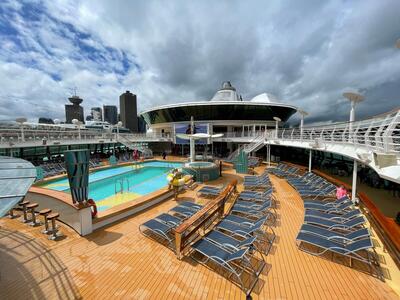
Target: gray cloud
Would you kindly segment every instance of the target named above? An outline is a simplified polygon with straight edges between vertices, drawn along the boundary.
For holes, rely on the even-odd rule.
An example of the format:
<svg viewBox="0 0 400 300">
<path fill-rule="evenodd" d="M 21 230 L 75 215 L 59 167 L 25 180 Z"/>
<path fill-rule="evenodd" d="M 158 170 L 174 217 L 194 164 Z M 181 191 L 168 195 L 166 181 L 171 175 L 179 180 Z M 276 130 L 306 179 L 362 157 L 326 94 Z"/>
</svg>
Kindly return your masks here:
<svg viewBox="0 0 400 300">
<path fill-rule="evenodd" d="M 47 16 L 41 20 L 40 29 L 27 27 L 26 20 L 21 19 L 20 9 L 16 8 L 13 24 L 17 24 L 19 39 L 34 50 L 30 53 L 22 52 L 5 36 L 0 35 L 2 55 L 0 55 L 0 82 L 2 86 L 0 119 L 17 115 L 6 108 L 10 103 L 4 99 L 9 95 L 23 99 L 26 106 L 35 103 L 43 103 L 42 107 L 30 110 L 21 108 L 21 112 L 31 117 L 39 117 L 44 111 L 61 119 L 69 87 L 77 86 L 86 108 L 106 103 L 117 104 L 118 95 L 128 88 L 139 96 L 139 111 L 155 105 L 193 100 L 208 100 L 224 80 L 231 80 L 245 99 L 263 92 L 271 92 L 286 102 L 300 107 L 310 112 L 307 122 L 317 122 L 323 120 L 344 120 L 348 118 L 349 105 L 341 95 L 346 89 L 355 88 L 363 91 L 367 100 L 357 108 L 357 117 L 361 118 L 392 109 L 399 103 L 400 85 L 400 51 L 393 46 L 400 35 L 400 2 L 395 0 L 370 1 L 204 1 L 198 2 L 176 1 L 66 1 L 39 2 Z M 81 41 L 99 50 L 105 60 L 98 62 L 81 53 L 65 24 L 87 35 Z M 122 52 L 128 57 L 130 65 L 122 75 Z M 38 64 L 29 66 L 21 63 L 35 58 Z M 59 82 L 51 77 L 51 69 L 61 76 Z M 10 63 L 19 65 L 13 72 Z M 47 54 L 49 48 L 53 55 Z"/>
</svg>

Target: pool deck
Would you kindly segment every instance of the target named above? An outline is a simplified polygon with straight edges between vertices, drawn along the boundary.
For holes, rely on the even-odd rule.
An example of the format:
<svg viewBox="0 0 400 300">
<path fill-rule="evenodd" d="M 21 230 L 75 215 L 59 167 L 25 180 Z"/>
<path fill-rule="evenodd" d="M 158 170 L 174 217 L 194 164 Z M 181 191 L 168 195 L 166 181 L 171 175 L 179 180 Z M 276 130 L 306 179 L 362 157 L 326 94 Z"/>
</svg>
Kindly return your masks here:
<svg viewBox="0 0 400 300">
<path fill-rule="evenodd" d="M 145 211 L 98 230 L 83 238 L 61 223 L 61 230 L 66 236 L 58 241 L 49 241 L 40 232 L 39 227 L 33 228 L 21 223 L 17 219 L 11 220 L 6 218 L 0 219 L 0 299 L 21 299 L 25 298 L 42 299 L 244 299 L 244 293 L 235 285 L 223 277 L 188 258 L 179 261 L 172 251 L 139 233 L 139 225 L 176 205 L 176 201 L 168 200 Z M 400 277 L 399 272 L 387 256 L 383 259 L 382 266 L 391 279 L 384 282 L 361 270 L 364 266 L 349 267 L 331 260 L 313 256 L 299 250 L 296 246 L 295 238 L 302 223 L 304 211 L 302 200 L 298 194 L 285 180 L 271 177 L 271 181 L 276 190 L 278 221 L 275 229 L 277 237 L 272 250 L 267 259 L 268 266 L 261 276 L 260 283 L 252 294 L 253 299 L 398 299 Z M 179 200 L 189 200 L 205 204 L 207 199 L 196 199 L 195 195 L 200 186 L 193 191 L 188 191 L 179 196 Z M 242 176 L 227 170 L 223 178 L 213 182 L 216 186 L 234 179 L 242 180 Z M 377 251 L 384 256 L 382 244 L 375 235 L 374 240 L 378 244 Z M 335 261 L 341 261 L 340 257 L 335 256 Z"/>
</svg>

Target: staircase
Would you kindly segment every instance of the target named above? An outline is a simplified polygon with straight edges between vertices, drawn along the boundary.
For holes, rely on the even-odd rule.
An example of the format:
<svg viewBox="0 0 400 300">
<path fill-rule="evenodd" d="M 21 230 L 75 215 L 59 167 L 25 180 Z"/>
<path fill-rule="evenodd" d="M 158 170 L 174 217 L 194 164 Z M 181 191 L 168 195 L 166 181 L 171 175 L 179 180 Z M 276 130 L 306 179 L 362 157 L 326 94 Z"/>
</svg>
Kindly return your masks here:
<svg viewBox="0 0 400 300">
<path fill-rule="evenodd" d="M 144 158 L 149 158 L 153 157 L 153 153 L 152 150 L 147 147 L 144 146 L 139 143 L 130 141 L 126 137 L 119 135 L 116 140 L 128 148 L 132 150 L 136 150 L 141 152 L 143 154 Z"/>
<path fill-rule="evenodd" d="M 260 149 L 264 146 L 265 138 L 264 134 L 257 136 L 248 144 L 247 144 L 243 147 L 243 151 L 247 154 L 251 153 Z"/>
</svg>

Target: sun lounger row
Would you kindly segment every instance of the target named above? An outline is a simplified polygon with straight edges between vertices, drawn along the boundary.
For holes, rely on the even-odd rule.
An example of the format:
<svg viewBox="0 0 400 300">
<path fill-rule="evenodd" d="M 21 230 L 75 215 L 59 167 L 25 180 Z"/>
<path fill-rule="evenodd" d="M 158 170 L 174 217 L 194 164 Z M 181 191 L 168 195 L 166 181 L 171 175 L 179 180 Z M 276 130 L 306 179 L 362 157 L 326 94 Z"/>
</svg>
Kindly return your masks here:
<svg viewBox="0 0 400 300">
<path fill-rule="evenodd" d="M 168 213 L 163 213 L 152 219 L 140 225 L 139 229 L 143 235 L 160 241 L 167 244 L 168 248 L 174 249 L 174 239 L 173 230 L 178 226 L 186 219 L 193 215 L 202 208 L 202 206 L 191 202 L 184 201 L 170 210 Z"/>
<path fill-rule="evenodd" d="M 283 163 L 279 163 L 275 168 L 270 168 L 269 167 L 268 172 L 275 175 L 279 177 L 286 178 L 296 176 L 298 176 L 300 169 L 296 167 L 292 166 L 290 166 L 287 164 Z"/>
<path fill-rule="evenodd" d="M 375 255 L 370 251 L 374 248 L 371 238 L 370 232 L 365 226 L 366 220 L 362 213 L 347 196 L 340 199 L 332 201 L 326 200 L 308 200 L 304 201 L 305 213 L 304 222 L 296 239 L 300 249 L 308 253 L 319 256 L 329 252 L 331 252 L 345 256 L 350 259 L 350 266 L 353 259 L 366 263 L 372 268 L 377 262 Z"/>
<path fill-rule="evenodd" d="M 208 264 L 212 261 L 212 266 L 218 266 L 230 274 L 229 279 L 240 286 L 247 295 L 251 293 L 265 265 L 264 258 L 268 253 L 275 239 L 275 234 L 271 226 L 276 218 L 273 207 L 272 189 L 268 189 L 260 192 L 250 191 L 244 191 L 241 198 L 236 201 L 228 215 L 227 215 L 209 231 L 191 245 L 191 256 L 202 264 Z M 175 247 L 174 230 L 177 226 L 200 210 L 202 206 L 198 204 L 184 201 L 171 209 L 168 213 L 163 213 L 139 226 L 140 231 L 145 235 L 162 242 L 172 249 Z M 202 193 L 213 190 L 213 187 L 207 187 Z"/>
<path fill-rule="evenodd" d="M 267 172 L 262 173 L 264 174 L 258 175 L 254 175 L 246 176 L 245 175 L 243 184 L 246 190 L 263 189 L 270 187 L 271 187 L 271 184 Z"/>
<path fill-rule="evenodd" d="M 265 198 L 258 198 L 258 202 L 252 201 L 252 198 L 246 200 L 242 199 L 238 199 L 233 206 L 230 213 L 226 216 L 208 233 L 201 239 L 193 244 L 192 247 L 194 253 L 193 257 L 201 263 L 206 264 L 210 261 L 229 272 L 230 276 L 242 289 L 248 296 L 257 282 L 259 276 L 265 265 L 264 257 L 269 251 L 275 238 L 275 234 L 271 226 L 267 224 L 272 220 L 276 218 L 274 214 L 271 210 L 272 206 L 272 201 L 271 193 L 266 192 Z M 254 255 L 254 251 L 260 254 L 258 261 Z M 243 281 L 244 273 L 251 280 Z M 266 231 L 271 228 L 269 233 Z M 254 264 L 255 261 L 259 263 Z"/>
</svg>

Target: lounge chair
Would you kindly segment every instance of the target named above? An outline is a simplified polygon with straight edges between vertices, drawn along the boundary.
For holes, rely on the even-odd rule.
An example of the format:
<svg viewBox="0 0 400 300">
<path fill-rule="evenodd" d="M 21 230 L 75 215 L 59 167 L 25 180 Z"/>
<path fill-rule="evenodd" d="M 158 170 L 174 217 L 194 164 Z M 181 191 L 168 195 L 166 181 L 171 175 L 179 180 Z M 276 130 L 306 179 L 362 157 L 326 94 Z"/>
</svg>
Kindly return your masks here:
<svg viewBox="0 0 400 300">
<path fill-rule="evenodd" d="M 360 216 L 345 222 L 337 222 L 329 220 L 313 217 L 305 217 L 304 219 L 304 223 L 308 224 L 312 224 L 320 226 L 325 227 L 332 230 L 335 229 L 341 229 L 350 231 L 364 224 L 365 224 L 366 220 L 363 216 Z"/>
<path fill-rule="evenodd" d="M 216 229 L 222 230 L 228 232 L 234 236 L 236 235 L 246 239 L 256 234 L 257 238 L 259 238 L 263 240 L 265 240 L 262 236 L 266 233 L 262 230 L 262 226 L 263 226 L 266 220 L 266 218 L 257 222 L 252 226 L 248 227 L 244 227 L 242 226 L 226 220 L 222 220 L 216 227 Z"/>
<path fill-rule="evenodd" d="M 346 211 L 350 210 L 354 210 L 354 203 L 351 201 L 347 201 L 342 204 L 337 206 L 331 207 L 327 207 L 321 208 L 323 207 L 317 208 L 305 208 L 308 210 L 316 210 L 327 213 L 343 213 Z"/>
<path fill-rule="evenodd" d="M 326 213 L 321 211 L 315 210 L 306 210 L 305 212 L 305 216 L 311 216 L 323 219 L 326 219 L 339 222 L 344 222 L 359 216 L 362 214 L 360 210 L 359 209 L 355 209 L 350 211 L 346 211 L 342 214 L 338 214 Z"/>
<path fill-rule="evenodd" d="M 225 216 L 224 220 L 226 220 L 237 224 L 242 226 L 249 227 L 254 226 L 257 222 L 265 219 L 265 216 L 260 217 L 255 220 L 254 220 L 244 217 L 232 214 L 228 214 L 230 215 Z"/>
<path fill-rule="evenodd" d="M 168 225 L 174 226 L 178 226 L 180 224 L 184 221 L 184 219 L 173 216 L 169 214 L 164 213 L 154 218 L 158 221 L 160 221 Z"/>
<path fill-rule="evenodd" d="M 214 196 L 218 196 L 221 193 L 222 189 L 222 188 L 215 187 L 211 186 L 204 186 L 196 193 L 198 197 L 200 195 L 212 197 Z"/>
<path fill-rule="evenodd" d="M 170 210 L 170 212 L 180 215 L 186 218 L 188 218 L 195 214 L 196 212 L 195 210 L 187 208 L 188 207 L 180 206 L 178 205 Z"/>
<path fill-rule="evenodd" d="M 182 201 L 184 202 L 179 202 L 179 206 L 181 206 L 197 211 L 204 207 L 203 206 L 198 204 L 192 203 L 194 202 Z"/>
<path fill-rule="evenodd" d="M 362 228 L 358 230 L 344 234 L 339 232 L 326 229 L 321 227 L 308 224 L 303 224 L 299 231 L 315 235 L 344 244 L 360 239 L 370 237 L 370 232 L 368 228 Z"/>
<path fill-rule="evenodd" d="M 140 225 L 139 228 L 140 232 L 144 235 L 148 237 L 152 238 L 152 236 L 146 232 L 148 231 L 156 236 L 160 238 L 161 237 L 162 239 L 167 241 L 169 245 L 169 247 L 173 248 L 173 240 L 174 242 L 173 236 L 170 236 L 171 230 L 177 226 L 173 225 L 172 225 L 164 223 L 155 219 L 152 219 Z"/>
<path fill-rule="evenodd" d="M 373 244 L 370 237 L 366 238 L 355 241 L 345 245 L 335 241 L 331 240 L 315 235 L 303 232 L 300 232 L 296 239 L 299 244 L 299 249 L 304 251 L 313 255 L 319 256 L 329 251 L 335 253 L 345 256 L 350 258 L 350 267 L 352 264 L 352 258 L 368 264 L 369 264 L 372 269 L 372 259 L 373 257 L 370 252 L 369 249 L 373 248 Z M 301 242 L 319 247 L 322 250 L 314 252 L 303 247 L 301 247 Z M 365 250 L 367 254 L 367 257 L 362 256 L 359 252 Z"/>
<path fill-rule="evenodd" d="M 194 257 L 192 257 L 201 263 L 205 264 L 210 261 L 223 268 L 229 273 L 236 278 L 241 288 L 246 294 L 248 296 L 251 292 L 257 282 L 258 276 L 261 272 L 266 263 L 263 264 L 261 269 L 255 270 L 250 261 L 246 255 L 250 248 L 241 249 L 232 253 L 223 248 L 216 245 L 210 241 L 206 239 L 201 239 L 192 245 L 192 249 L 197 252 L 204 256 L 205 260 L 198 260 Z M 251 270 L 247 272 L 254 276 L 254 281 L 250 284 L 249 288 L 246 288 L 243 281 L 241 277 L 246 270 Z"/>
<path fill-rule="evenodd" d="M 351 202 L 348 198 L 342 198 L 344 199 L 339 199 L 335 201 L 331 202 L 304 202 L 304 208 L 307 209 L 316 209 L 325 210 L 331 208 L 335 208 L 340 206 L 346 203 Z"/>
<path fill-rule="evenodd" d="M 253 245 L 256 239 L 256 237 L 250 237 L 244 240 L 238 240 L 217 230 L 211 230 L 204 238 L 211 241 L 215 243 L 219 246 L 225 249 L 230 252 L 235 252 L 241 249 L 242 248 L 249 248 L 253 247 Z"/>
</svg>

